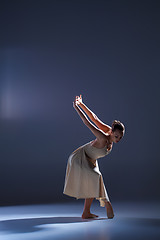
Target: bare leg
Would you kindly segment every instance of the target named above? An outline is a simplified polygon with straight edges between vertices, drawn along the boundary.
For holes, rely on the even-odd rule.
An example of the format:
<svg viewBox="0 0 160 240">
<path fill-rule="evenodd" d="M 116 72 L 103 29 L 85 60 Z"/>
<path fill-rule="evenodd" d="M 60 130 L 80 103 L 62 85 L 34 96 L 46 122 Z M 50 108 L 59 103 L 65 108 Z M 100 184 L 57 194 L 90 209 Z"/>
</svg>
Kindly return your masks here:
<svg viewBox="0 0 160 240">
<path fill-rule="evenodd" d="M 114 214 L 112 206 L 110 202 L 108 200 L 107 202 L 106 200 L 105 205 L 107 212 L 108 219 L 109 218 L 113 218 L 114 216 Z"/>
<path fill-rule="evenodd" d="M 86 198 L 85 200 L 83 213 L 82 216 L 83 219 L 90 218 L 98 217 L 98 215 L 92 214 L 90 211 L 91 204 L 94 198 Z"/>
</svg>

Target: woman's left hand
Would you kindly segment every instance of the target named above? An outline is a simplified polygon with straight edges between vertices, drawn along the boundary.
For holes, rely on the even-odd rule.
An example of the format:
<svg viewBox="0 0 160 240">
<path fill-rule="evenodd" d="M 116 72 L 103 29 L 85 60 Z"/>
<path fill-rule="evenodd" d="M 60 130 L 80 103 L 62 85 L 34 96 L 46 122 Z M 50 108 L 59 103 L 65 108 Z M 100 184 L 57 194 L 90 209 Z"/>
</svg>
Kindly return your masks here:
<svg viewBox="0 0 160 240">
<path fill-rule="evenodd" d="M 77 105 L 81 105 L 83 103 L 82 100 L 82 95 L 78 96 L 76 96 L 76 101 Z"/>
</svg>

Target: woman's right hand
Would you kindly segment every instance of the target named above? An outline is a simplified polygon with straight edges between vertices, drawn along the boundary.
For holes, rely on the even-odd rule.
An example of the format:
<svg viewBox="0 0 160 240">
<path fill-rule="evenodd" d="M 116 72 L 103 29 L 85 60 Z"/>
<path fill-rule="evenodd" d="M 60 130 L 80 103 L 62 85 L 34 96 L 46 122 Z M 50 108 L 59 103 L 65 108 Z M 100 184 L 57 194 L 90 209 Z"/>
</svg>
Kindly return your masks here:
<svg viewBox="0 0 160 240">
<path fill-rule="evenodd" d="M 82 100 L 82 95 L 78 96 L 76 96 L 76 104 L 79 105 L 83 103 Z"/>
</svg>

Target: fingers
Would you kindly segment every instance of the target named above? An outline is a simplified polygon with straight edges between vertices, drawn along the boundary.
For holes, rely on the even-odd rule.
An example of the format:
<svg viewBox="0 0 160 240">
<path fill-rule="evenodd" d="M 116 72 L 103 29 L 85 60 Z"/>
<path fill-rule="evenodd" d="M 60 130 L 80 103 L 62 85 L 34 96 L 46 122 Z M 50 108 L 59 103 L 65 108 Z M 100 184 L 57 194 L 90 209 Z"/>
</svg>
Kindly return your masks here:
<svg viewBox="0 0 160 240">
<path fill-rule="evenodd" d="M 82 94 L 79 95 L 81 96 L 76 96 L 75 99 L 78 100 L 82 100 Z"/>
<path fill-rule="evenodd" d="M 81 96 L 76 96 L 76 98 L 80 98 L 78 97 L 82 98 L 82 94 L 79 95 Z"/>
<path fill-rule="evenodd" d="M 75 104 L 79 104 L 78 105 L 82 103 L 82 94 L 79 95 L 81 96 L 75 96 Z"/>
</svg>

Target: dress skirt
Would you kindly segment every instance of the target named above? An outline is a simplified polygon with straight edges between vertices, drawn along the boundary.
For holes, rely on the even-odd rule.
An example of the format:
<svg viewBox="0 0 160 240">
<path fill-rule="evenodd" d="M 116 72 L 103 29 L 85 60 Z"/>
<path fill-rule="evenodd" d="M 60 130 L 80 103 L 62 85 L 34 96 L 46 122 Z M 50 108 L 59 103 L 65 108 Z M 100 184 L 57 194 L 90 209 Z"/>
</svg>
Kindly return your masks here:
<svg viewBox="0 0 160 240">
<path fill-rule="evenodd" d="M 63 194 L 69 195 L 69 196 L 77 198 L 75 199 L 85 198 L 95 198 L 100 201 L 100 205 L 101 207 L 105 207 L 105 203 L 106 201 L 110 201 L 106 190 L 101 172 L 100 172 L 97 159 L 94 157 L 98 158 L 103 157 L 109 153 L 110 152 L 107 152 L 106 148 L 101 149 L 91 146 L 91 142 L 88 143 L 80 147 L 73 152 L 71 154 L 68 159 L 66 170 L 65 180 Z"/>
</svg>

